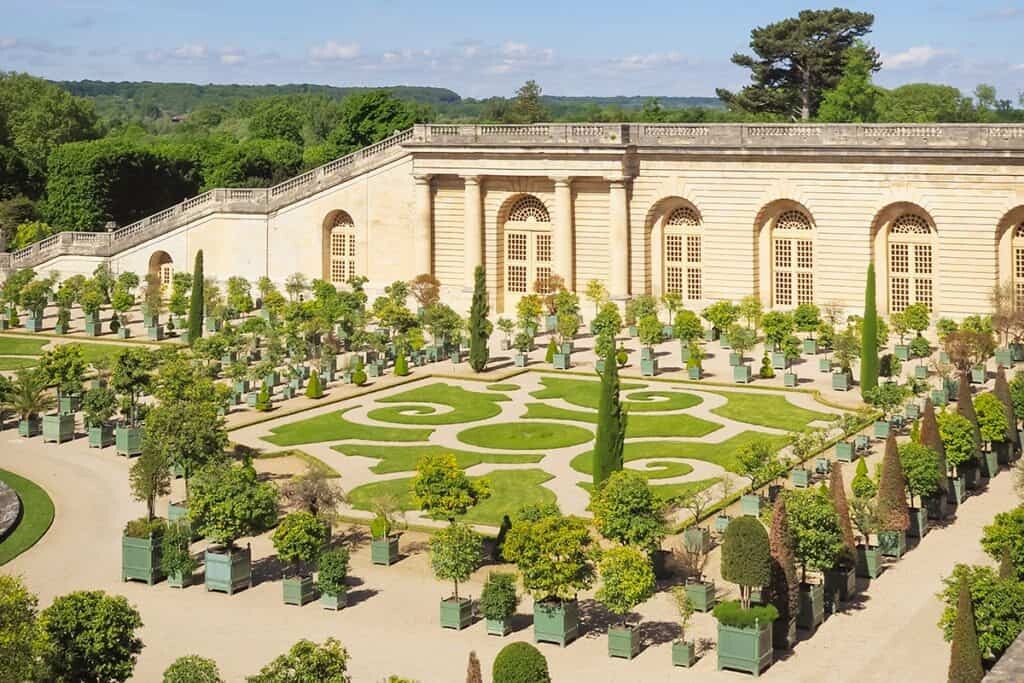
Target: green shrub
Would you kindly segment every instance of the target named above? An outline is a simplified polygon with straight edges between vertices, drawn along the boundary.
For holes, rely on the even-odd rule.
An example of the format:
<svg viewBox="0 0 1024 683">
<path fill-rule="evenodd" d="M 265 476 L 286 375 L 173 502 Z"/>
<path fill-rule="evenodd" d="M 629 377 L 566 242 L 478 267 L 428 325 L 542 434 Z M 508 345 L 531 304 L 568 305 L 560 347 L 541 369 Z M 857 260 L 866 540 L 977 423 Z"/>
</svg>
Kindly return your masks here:
<svg viewBox="0 0 1024 683">
<path fill-rule="evenodd" d="M 372 538 L 378 540 L 386 538 L 390 534 L 391 528 L 389 520 L 384 515 L 379 515 L 371 521 L 370 528 Z"/>
<path fill-rule="evenodd" d="M 331 550 L 323 554 L 319 561 L 317 581 L 318 587 L 323 594 L 336 596 L 343 595 L 347 590 L 345 580 L 348 574 L 350 555 L 348 548 L 340 547 Z"/>
<path fill-rule="evenodd" d="M 751 628 L 757 622 L 763 625 L 771 622 L 778 618 L 778 611 L 773 605 L 755 606 L 744 609 L 738 601 L 724 601 L 716 605 L 713 610 L 713 616 L 723 625 L 740 628 Z"/>
<path fill-rule="evenodd" d="M 268 387 L 264 384 L 258 393 L 255 405 L 255 409 L 262 412 L 270 411 L 272 404 Z"/>
<path fill-rule="evenodd" d="M 491 572 L 482 590 L 480 598 L 480 609 L 486 619 L 498 620 L 507 618 L 512 616 L 519 601 L 516 590 L 516 577 L 513 573 L 497 572 Z"/>
<path fill-rule="evenodd" d="M 127 522 L 125 526 L 124 531 L 124 535 L 131 538 L 148 538 L 152 535 L 159 535 L 163 533 L 166 527 L 165 519 L 157 518 L 150 520 L 144 517 Z"/>
<path fill-rule="evenodd" d="M 360 386 L 364 385 L 367 381 L 367 376 L 365 371 L 360 367 L 353 371 L 352 376 L 352 381 L 354 385 Z"/>
<path fill-rule="evenodd" d="M 993 523 L 984 528 L 981 544 L 986 553 L 996 561 L 1003 561 L 1005 555 L 1014 568 L 1019 579 L 1024 579 L 1024 506 L 1020 506 L 1011 511 L 999 513 L 995 516 Z"/>
<path fill-rule="evenodd" d="M 219 670 L 215 661 L 195 655 L 190 655 L 177 658 L 163 673 L 163 683 L 223 683 Z"/>
<path fill-rule="evenodd" d="M 953 575 L 943 579 L 944 589 L 940 595 L 945 607 L 939 625 L 947 642 L 952 639 L 957 616 L 961 582 L 967 582 L 974 615 L 978 641 L 983 657 L 987 659 L 998 658 L 1013 642 L 1024 628 L 1024 583 L 1013 579 L 1001 579 L 993 567 L 973 566 L 959 564 L 954 567 Z"/>
<path fill-rule="evenodd" d="M 192 536 L 191 528 L 186 520 L 179 520 L 168 524 L 163 537 L 161 559 L 161 569 L 167 576 L 180 575 L 187 578 L 194 572 L 199 564 L 190 551 Z"/>
<path fill-rule="evenodd" d="M 516 642 L 505 646 L 496 656 L 493 667 L 493 683 L 547 683 L 551 681 L 546 659 L 542 653 L 534 646 L 525 642 Z"/>
<path fill-rule="evenodd" d="M 408 376 L 409 374 L 408 362 L 404 352 L 399 352 L 396 358 L 394 369 L 394 374 L 397 376 Z"/>
<path fill-rule="evenodd" d="M 553 337 L 549 342 L 546 352 L 545 357 L 545 363 L 553 363 L 554 358 L 554 354 L 558 352 L 558 348 Z"/>
<path fill-rule="evenodd" d="M 775 377 L 775 372 L 769 357 L 766 352 L 762 359 L 759 375 L 762 379 L 770 379 Z"/>
<path fill-rule="evenodd" d="M 721 558 L 723 579 L 738 585 L 744 605 L 749 605 L 749 596 L 751 588 L 767 586 L 770 580 L 771 562 L 768 532 L 756 517 L 743 516 L 731 522 L 726 530 L 722 546 L 722 554 Z"/>
<path fill-rule="evenodd" d="M 309 382 L 306 389 L 306 398 L 318 399 L 323 397 L 323 392 L 318 372 L 314 369 L 311 374 Z"/>
</svg>

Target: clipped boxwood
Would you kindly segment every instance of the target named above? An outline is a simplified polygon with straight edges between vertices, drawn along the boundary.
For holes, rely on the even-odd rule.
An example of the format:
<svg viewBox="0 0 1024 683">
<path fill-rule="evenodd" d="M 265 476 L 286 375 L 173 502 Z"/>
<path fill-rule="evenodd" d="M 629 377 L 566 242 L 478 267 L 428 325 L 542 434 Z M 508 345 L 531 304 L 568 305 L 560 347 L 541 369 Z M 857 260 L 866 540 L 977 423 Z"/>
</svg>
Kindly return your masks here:
<svg viewBox="0 0 1024 683">
<path fill-rule="evenodd" d="M 327 595 L 336 596 L 344 595 L 347 589 L 346 584 L 346 578 L 348 574 L 350 555 L 348 548 L 339 547 L 323 554 L 319 561 L 317 582 L 321 592 Z"/>
<path fill-rule="evenodd" d="M 501 620 L 511 617 L 514 613 L 519 600 L 516 591 L 516 577 L 513 573 L 491 572 L 488 579 L 483 588 L 480 598 L 480 608 L 485 618 L 492 620 Z"/>
<path fill-rule="evenodd" d="M 526 642 L 515 642 L 504 647 L 496 656 L 493 667 L 493 683 L 551 683 L 546 657 L 534 646 Z"/>
<path fill-rule="evenodd" d="M 124 535 L 130 538 L 148 538 L 152 535 L 159 535 L 163 533 L 166 527 L 166 521 L 161 518 L 155 518 L 151 520 L 144 517 L 127 522 L 125 526 L 124 531 Z"/>
<path fill-rule="evenodd" d="M 755 606 L 744 609 L 738 601 L 724 601 L 715 606 L 713 610 L 713 615 L 721 624 L 737 628 L 753 628 L 756 621 L 762 625 L 772 622 L 777 619 L 779 615 L 777 610 L 773 605 Z"/>
</svg>

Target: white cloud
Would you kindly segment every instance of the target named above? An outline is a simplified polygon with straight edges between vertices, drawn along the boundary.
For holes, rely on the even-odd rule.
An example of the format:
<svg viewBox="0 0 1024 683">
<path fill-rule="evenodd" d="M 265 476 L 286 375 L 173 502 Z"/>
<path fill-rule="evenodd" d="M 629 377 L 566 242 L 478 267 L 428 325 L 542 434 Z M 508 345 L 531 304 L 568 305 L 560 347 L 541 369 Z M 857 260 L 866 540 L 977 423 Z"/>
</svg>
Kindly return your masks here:
<svg viewBox="0 0 1024 683">
<path fill-rule="evenodd" d="M 630 55 L 614 61 L 612 67 L 622 70 L 644 70 L 660 68 L 670 65 L 682 63 L 685 59 L 682 54 L 673 51 L 666 53 L 651 53 L 643 55 Z"/>
<path fill-rule="evenodd" d="M 883 67 L 894 70 L 922 67 L 927 65 L 940 57 L 950 54 L 950 50 L 939 49 L 928 45 L 911 47 L 901 52 L 882 55 Z"/>
<path fill-rule="evenodd" d="M 197 43 L 187 43 L 177 48 L 173 51 L 173 55 L 177 58 L 182 59 L 204 59 L 207 55 L 207 49 L 206 45 Z"/>
<path fill-rule="evenodd" d="M 522 57 L 526 56 L 529 50 L 529 45 L 525 43 L 515 42 L 509 42 L 505 43 L 502 49 L 503 54 L 510 57 Z"/>
<path fill-rule="evenodd" d="M 314 62 L 333 61 L 351 60 L 359 56 L 361 52 L 360 44 L 356 43 L 338 43 L 331 40 L 322 45 L 314 46 L 310 48 L 309 53 L 311 58 Z"/>
<path fill-rule="evenodd" d="M 228 65 L 237 65 L 246 62 L 246 56 L 244 51 L 238 48 L 232 47 L 226 47 L 219 50 L 219 60 L 221 64 Z"/>
</svg>

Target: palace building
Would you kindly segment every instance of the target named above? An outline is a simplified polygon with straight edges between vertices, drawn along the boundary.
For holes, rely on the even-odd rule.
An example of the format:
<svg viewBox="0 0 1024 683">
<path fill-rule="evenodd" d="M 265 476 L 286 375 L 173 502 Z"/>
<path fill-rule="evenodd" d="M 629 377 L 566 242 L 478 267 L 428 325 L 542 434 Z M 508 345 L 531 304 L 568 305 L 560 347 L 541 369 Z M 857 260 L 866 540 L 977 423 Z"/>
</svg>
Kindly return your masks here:
<svg viewBox="0 0 1024 683">
<path fill-rule="evenodd" d="M 493 311 L 509 314 L 522 294 L 544 288 L 554 274 L 580 292 L 591 279 L 602 280 L 615 301 L 643 293 L 680 292 L 687 307 L 697 310 L 716 300 L 758 295 L 767 307 L 788 308 L 803 302 L 840 305 L 851 313 L 861 311 L 867 265 L 876 264 L 879 310 L 890 314 L 918 301 L 954 319 L 987 310 L 994 284 L 1010 284 L 1024 307 L 1024 126 L 975 124 L 878 125 L 848 124 L 566 124 L 520 125 L 420 125 L 268 189 L 213 189 L 129 226 L 97 233 L 65 232 L 0 258 L 0 277 L 23 267 L 67 277 L 108 261 L 114 272 L 155 273 L 168 282 L 176 269 L 190 270 L 196 252 L 203 249 L 206 273 L 222 281 L 235 274 L 253 280 L 266 275 L 280 283 L 296 271 L 342 285 L 354 276 L 366 276 L 371 296 L 393 281 L 431 272 L 443 283 L 443 299 L 461 311 L 468 306 L 475 267 L 485 266 Z"/>
</svg>

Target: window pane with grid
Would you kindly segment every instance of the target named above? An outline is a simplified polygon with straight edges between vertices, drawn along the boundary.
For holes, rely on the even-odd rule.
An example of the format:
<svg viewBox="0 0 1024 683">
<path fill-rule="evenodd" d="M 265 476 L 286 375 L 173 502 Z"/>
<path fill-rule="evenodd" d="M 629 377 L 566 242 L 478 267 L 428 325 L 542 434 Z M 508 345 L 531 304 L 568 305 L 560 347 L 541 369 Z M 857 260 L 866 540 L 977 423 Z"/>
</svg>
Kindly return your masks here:
<svg viewBox="0 0 1024 683">
<path fill-rule="evenodd" d="M 775 304 L 783 306 L 792 305 L 792 273 L 788 271 L 781 271 L 777 270 L 775 273 Z"/>
<path fill-rule="evenodd" d="M 1014 269 L 1014 287 L 1016 310 L 1024 310 L 1024 245 L 1015 245 L 1013 249 Z M 1024 236 L 1022 233 L 1022 227 L 1017 227 L 1014 237 L 1016 241 Z"/>
<path fill-rule="evenodd" d="M 702 277 L 700 268 L 691 266 L 687 270 L 687 285 L 686 298 L 691 301 L 702 300 Z"/>
<path fill-rule="evenodd" d="M 778 239 L 775 242 L 775 268 L 790 268 L 792 265 L 792 240 Z"/>
<path fill-rule="evenodd" d="M 535 275 L 534 284 L 537 294 L 546 294 L 550 292 L 551 267 L 537 266 L 535 269 Z"/>
<path fill-rule="evenodd" d="M 813 274 L 809 272 L 797 272 L 797 289 L 796 304 L 813 303 Z"/>
<path fill-rule="evenodd" d="M 894 273 L 899 273 L 903 274 L 909 272 L 909 245 L 905 244 L 895 243 L 890 245 L 890 271 Z"/>
<path fill-rule="evenodd" d="M 665 292 L 683 293 L 684 289 L 684 281 L 685 269 L 677 265 L 673 266 L 667 266 L 666 271 Z"/>
<path fill-rule="evenodd" d="M 665 237 L 665 257 L 666 263 L 673 264 L 681 263 L 683 260 L 683 235 L 677 234 L 667 234 Z"/>
<path fill-rule="evenodd" d="M 931 274 L 932 270 L 932 251 L 930 245 L 914 245 L 914 271 L 918 274 Z"/>
<path fill-rule="evenodd" d="M 698 235 L 686 235 L 686 259 L 689 264 L 700 264 L 702 257 L 702 250 L 701 237 Z"/>
<path fill-rule="evenodd" d="M 892 312 L 896 313 L 901 312 L 909 305 L 909 283 L 909 279 L 905 277 L 891 277 L 890 295 L 891 303 L 890 307 Z"/>
<path fill-rule="evenodd" d="M 550 263 L 552 258 L 552 239 L 550 234 L 540 233 L 535 235 L 535 258 L 538 263 Z"/>
<path fill-rule="evenodd" d="M 914 303 L 918 303 L 925 304 L 931 312 L 932 308 L 932 280 L 929 278 L 917 278 L 915 281 Z"/>
<path fill-rule="evenodd" d="M 510 261 L 527 261 L 527 235 L 524 233 L 508 233 L 506 258 Z"/>
<path fill-rule="evenodd" d="M 525 265 L 517 265 L 509 264 L 507 268 L 507 285 L 508 291 L 515 293 L 526 293 L 527 289 L 527 269 Z"/>
</svg>

